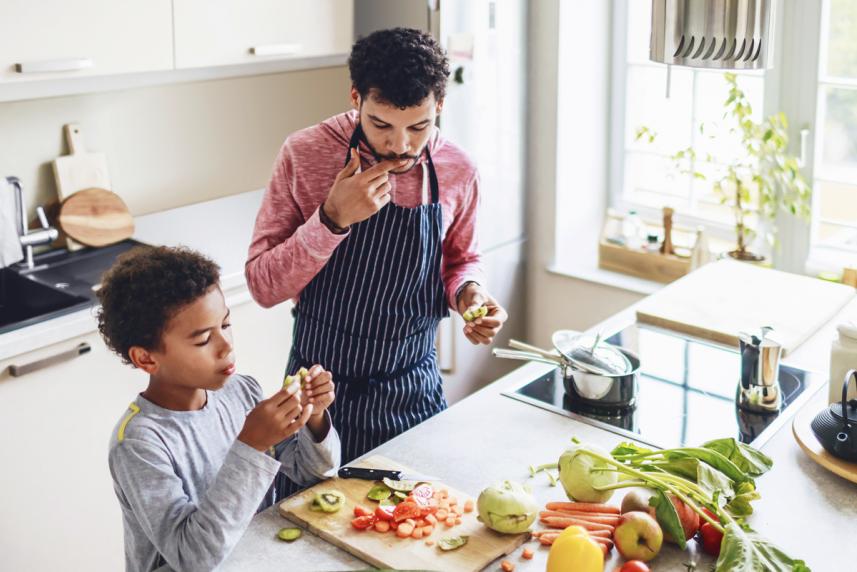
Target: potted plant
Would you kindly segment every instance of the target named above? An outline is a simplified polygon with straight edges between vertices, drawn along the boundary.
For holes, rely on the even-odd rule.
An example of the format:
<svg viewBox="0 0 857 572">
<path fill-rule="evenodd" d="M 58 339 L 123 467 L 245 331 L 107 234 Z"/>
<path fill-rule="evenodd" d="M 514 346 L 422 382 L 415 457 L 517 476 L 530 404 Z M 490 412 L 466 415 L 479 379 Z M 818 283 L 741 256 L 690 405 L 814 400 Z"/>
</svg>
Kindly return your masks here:
<svg viewBox="0 0 857 572">
<path fill-rule="evenodd" d="M 727 254 L 735 259 L 755 261 L 763 260 L 764 256 L 751 252 L 748 248 L 758 234 L 760 226 L 768 226 L 765 239 L 773 245 L 776 237 L 775 217 L 781 210 L 805 219 L 809 219 L 811 204 L 811 189 L 801 173 L 798 159 L 788 153 L 787 117 L 780 112 L 758 122 L 753 119 L 751 106 L 743 90 L 738 87 L 736 75 L 732 73 L 723 73 L 729 87 L 728 97 L 724 103 L 726 128 L 730 134 L 737 134 L 743 152 L 731 161 L 719 161 L 708 153 L 705 159 L 710 163 L 720 165 L 711 177 L 714 192 L 720 199 L 720 203 L 731 205 L 735 218 L 736 248 Z M 696 150 L 691 146 L 672 155 L 678 169 L 702 180 L 710 179 L 705 174 L 691 168 L 697 156 Z M 646 138 L 650 144 L 657 136 L 647 126 L 636 130 L 636 140 Z"/>
</svg>

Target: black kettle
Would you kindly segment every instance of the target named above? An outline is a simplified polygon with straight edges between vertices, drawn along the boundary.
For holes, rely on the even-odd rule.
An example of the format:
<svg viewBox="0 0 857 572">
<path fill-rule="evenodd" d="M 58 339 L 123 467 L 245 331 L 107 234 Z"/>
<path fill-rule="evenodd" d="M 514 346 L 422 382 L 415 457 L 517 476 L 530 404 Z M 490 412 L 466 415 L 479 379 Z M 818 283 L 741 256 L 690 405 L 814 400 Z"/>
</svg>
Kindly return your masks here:
<svg viewBox="0 0 857 572">
<path fill-rule="evenodd" d="M 841 401 L 833 403 L 814 418 L 811 424 L 811 428 L 816 437 L 827 452 L 836 457 L 851 462 L 857 463 L 857 399 L 846 400 L 850 380 L 854 377 L 857 384 L 857 370 L 852 369 L 846 374 L 843 387 Z"/>
</svg>

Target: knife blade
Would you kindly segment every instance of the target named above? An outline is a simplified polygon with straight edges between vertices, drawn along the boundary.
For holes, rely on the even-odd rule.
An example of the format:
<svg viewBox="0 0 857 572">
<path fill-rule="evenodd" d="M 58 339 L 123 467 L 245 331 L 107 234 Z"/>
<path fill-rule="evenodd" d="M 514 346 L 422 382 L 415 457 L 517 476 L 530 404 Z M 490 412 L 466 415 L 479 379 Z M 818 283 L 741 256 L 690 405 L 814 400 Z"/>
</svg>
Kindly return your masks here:
<svg viewBox="0 0 857 572">
<path fill-rule="evenodd" d="M 402 480 L 407 480 L 425 482 L 441 481 L 438 477 L 404 472 L 405 471 L 366 468 L 360 467 L 341 467 L 338 472 L 338 477 L 348 479 L 375 480 L 382 480 L 386 478 L 397 481 Z"/>
</svg>

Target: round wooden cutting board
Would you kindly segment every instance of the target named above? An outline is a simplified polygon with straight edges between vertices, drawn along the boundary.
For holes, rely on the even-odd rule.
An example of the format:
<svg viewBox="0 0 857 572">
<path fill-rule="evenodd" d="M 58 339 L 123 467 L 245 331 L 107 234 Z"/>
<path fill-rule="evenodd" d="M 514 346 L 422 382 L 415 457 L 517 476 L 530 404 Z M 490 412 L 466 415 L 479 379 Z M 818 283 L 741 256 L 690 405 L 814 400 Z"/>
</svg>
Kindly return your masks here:
<svg viewBox="0 0 857 572">
<path fill-rule="evenodd" d="M 857 463 L 851 463 L 832 455 L 825 450 L 812 431 L 811 422 L 819 412 L 810 405 L 817 400 L 812 400 L 798 412 L 793 421 L 792 430 L 797 441 L 805 453 L 814 461 L 825 468 L 850 481 L 857 483 Z"/>
<path fill-rule="evenodd" d="M 100 247 L 116 243 L 131 237 L 134 231 L 134 221 L 125 204 L 119 196 L 112 192 L 101 188 L 89 188 L 74 193 L 63 200 L 59 210 L 58 223 L 63 232 L 73 239 L 87 246 Z"/>
</svg>

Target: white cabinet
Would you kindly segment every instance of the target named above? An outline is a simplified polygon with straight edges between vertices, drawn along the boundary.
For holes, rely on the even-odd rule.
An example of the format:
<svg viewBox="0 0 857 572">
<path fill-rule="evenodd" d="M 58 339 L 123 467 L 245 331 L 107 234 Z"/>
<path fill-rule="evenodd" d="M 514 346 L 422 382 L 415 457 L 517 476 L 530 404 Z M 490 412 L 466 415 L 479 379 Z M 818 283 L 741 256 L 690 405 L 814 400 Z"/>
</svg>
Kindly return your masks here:
<svg viewBox="0 0 857 572">
<path fill-rule="evenodd" d="M 442 371 L 445 395 L 451 404 L 505 375 L 524 363 L 492 357 L 491 347 L 507 347 L 509 338 L 525 339 L 526 318 L 525 313 L 525 276 L 524 261 L 525 241 L 518 241 L 483 254 L 483 264 L 489 291 L 508 312 L 509 318 L 491 346 L 471 344 L 463 334 L 463 319 L 456 313 L 441 322 L 439 334 L 439 364 L 448 371 Z"/>
<path fill-rule="evenodd" d="M 0 504 L 3 508 L 0 531 L 4 570 L 49 570 L 122 569 L 124 565 L 121 515 L 107 466 L 107 446 L 111 430 L 127 405 L 146 384 L 145 375 L 124 364 L 106 348 L 96 332 L 0 362 L 0 457 L 4 462 L 0 474 Z M 76 348 L 80 344 L 89 344 L 89 352 L 17 377 L 10 376 L 8 365 L 22 366 Z"/>
<path fill-rule="evenodd" d="M 0 506 L 0 549 L 4 570 L 123 570 L 124 560 L 121 512 L 113 490 L 107 463 L 108 443 L 112 429 L 130 403 L 147 385 L 147 375 L 121 362 L 120 358 L 108 350 L 96 332 L 0 361 Z M 286 303 L 271 310 L 261 309 L 245 294 L 230 302 L 239 372 L 255 376 L 269 395 L 279 388 L 290 345 L 292 320 Z M 14 378 L 8 366 L 21 366 L 76 349 L 80 344 L 88 344 L 90 351 Z"/>
<path fill-rule="evenodd" d="M 20 0 L 4 0 L 0 6 L 0 83 L 126 73 L 171 69 L 173 64 L 172 41 L 171 0 Z M 19 63 L 24 73 L 18 70 Z"/>
<path fill-rule="evenodd" d="M 301 57 L 345 53 L 350 50 L 353 36 L 353 0 L 206 0 L 174 0 L 175 38 L 175 61 L 177 69 L 242 63 L 284 57 Z"/>
</svg>

